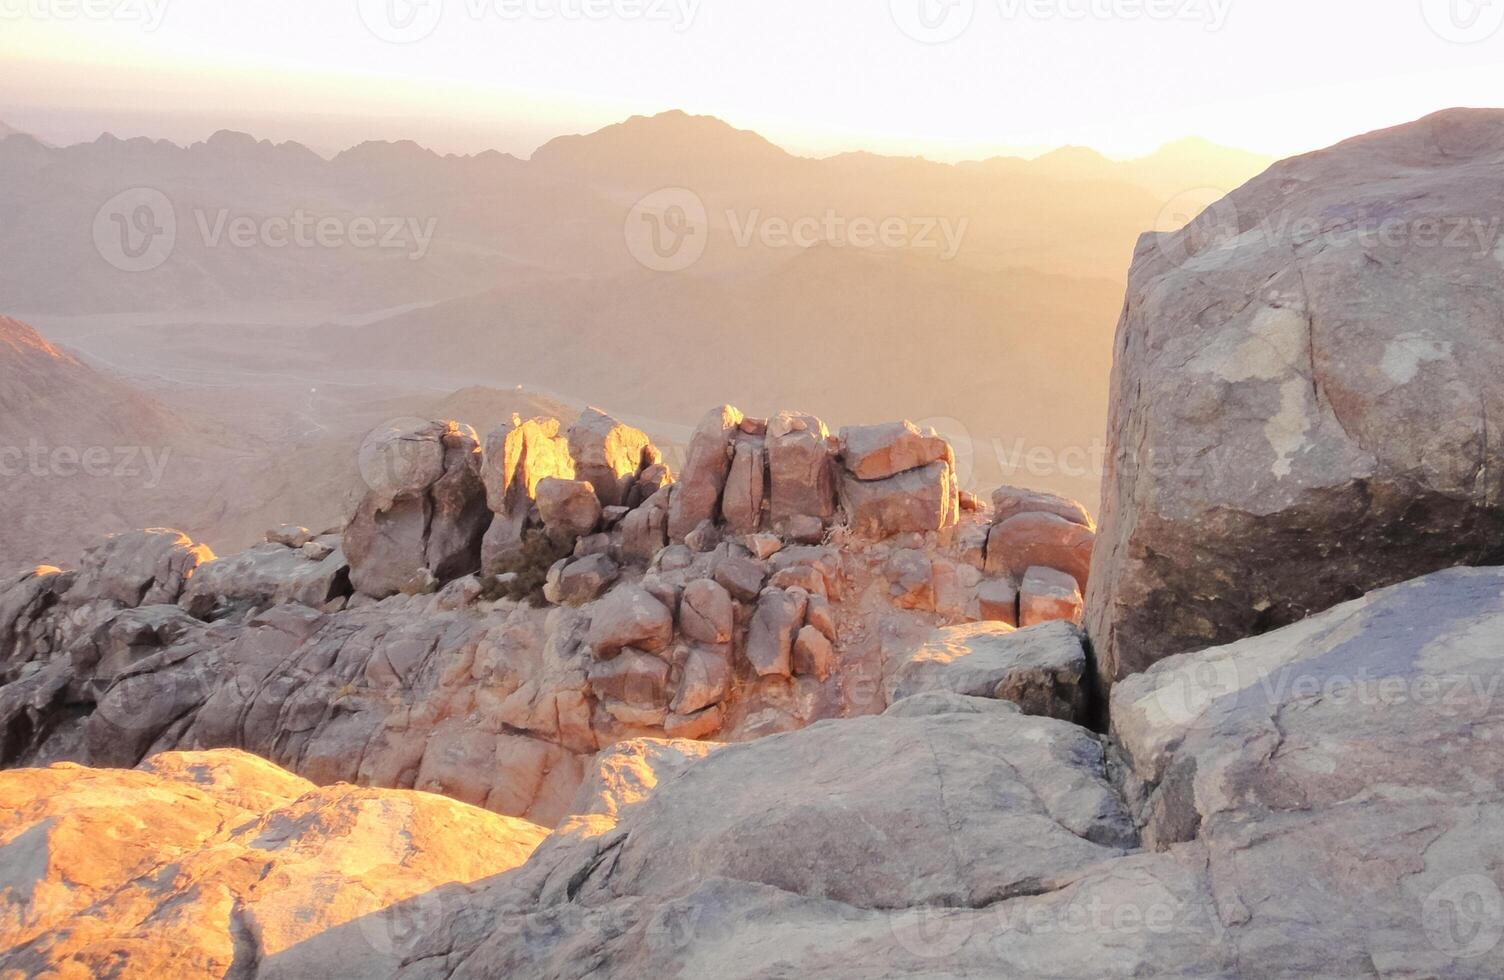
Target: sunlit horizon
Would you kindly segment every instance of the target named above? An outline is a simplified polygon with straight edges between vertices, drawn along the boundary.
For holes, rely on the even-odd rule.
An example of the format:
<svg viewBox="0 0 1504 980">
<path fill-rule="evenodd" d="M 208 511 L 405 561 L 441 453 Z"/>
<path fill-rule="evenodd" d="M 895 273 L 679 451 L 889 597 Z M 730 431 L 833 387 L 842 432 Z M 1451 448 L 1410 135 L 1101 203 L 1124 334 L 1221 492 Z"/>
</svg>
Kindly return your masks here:
<svg viewBox="0 0 1504 980">
<path fill-rule="evenodd" d="M 1453 106 L 1504 103 L 1504 79 L 1495 67 L 1504 33 L 1456 37 L 1428 2 L 1318 10 L 1291 0 L 1174 0 L 1172 16 L 1150 19 L 1122 0 L 956 0 L 895 0 L 860 10 L 822 10 L 783 0 L 747 7 L 714 0 L 437 0 L 409 5 L 414 21 L 394 36 L 381 3 L 304 4 L 270 0 L 251 10 L 159 0 L 120 0 L 112 17 L 62 16 L 62 4 L 19 0 L 4 7 L 0 52 L 0 120 L 59 144 L 91 140 L 103 132 L 192 142 L 231 128 L 276 141 L 294 139 L 327 154 L 367 139 L 413 139 L 441 153 L 498 150 L 525 157 L 550 138 L 674 109 L 721 118 L 803 156 L 824 156 L 858 150 L 947 161 L 1039 154 L 1060 146 L 1082 146 L 1125 160 L 1191 136 L 1273 157 L 1294 155 Z M 969 13 L 962 29 L 928 35 L 906 8 L 921 2 Z M 1372 57 L 1382 50 L 1406 50 L 1402 62 Z M 1352 43 L 1332 49 L 1334 32 Z"/>
</svg>

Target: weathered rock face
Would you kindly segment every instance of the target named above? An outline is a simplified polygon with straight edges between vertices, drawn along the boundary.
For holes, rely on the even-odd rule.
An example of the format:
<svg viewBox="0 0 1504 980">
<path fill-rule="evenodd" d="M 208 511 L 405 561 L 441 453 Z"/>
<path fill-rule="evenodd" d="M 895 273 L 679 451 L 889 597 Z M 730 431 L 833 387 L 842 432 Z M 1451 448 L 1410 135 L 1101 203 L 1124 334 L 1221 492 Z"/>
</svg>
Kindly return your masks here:
<svg viewBox="0 0 1504 980">
<path fill-rule="evenodd" d="M 343 548 L 350 565 L 350 580 L 356 591 L 379 599 L 402 592 L 423 592 L 481 569 L 482 540 L 492 522 L 481 473 L 481 448 L 473 429 L 451 421 L 430 423 L 410 429 L 394 431 L 370 446 L 361 468 L 371 488 L 344 531 Z"/>
<path fill-rule="evenodd" d="M 1498 325 L 1504 314 L 1504 271 L 1495 219 L 1504 205 L 1504 113 L 1459 109 L 1278 164 L 1175 235 L 1146 235 L 1137 249 L 1117 340 L 1101 538 L 1088 597 L 1090 632 L 1109 679 L 1118 680 L 1166 656 L 1274 629 L 1378 587 L 1448 566 L 1504 562 L 1504 467 L 1497 461 L 1504 393 Z"/>
<path fill-rule="evenodd" d="M 1504 971 L 1504 903 L 1496 868 L 1504 847 L 1504 807 L 1497 792 L 1504 702 L 1496 695 L 1504 674 L 1496 643 L 1504 624 L 1504 571 L 1458 568 L 1382 591 L 1276 632 L 1207 651 L 1169 658 L 1113 687 L 1112 725 L 1139 789 L 1146 845 L 1157 850 L 1194 848 L 1204 856 L 1222 908 L 1233 911 L 1226 942 L 1240 963 L 1257 963 L 1267 975 L 1355 976 L 1374 969 L 1396 976 L 1483 977 Z"/>
<path fill-rule="evenodd" d="M 71 765 L 0 773 L 0 866 L 7 870 L 7 887 L 0 890 L 0 972 L 13 976 L 222 977 L 388 976 L 400 969 L 413 934 L 449 927 L 454 905 L 437 890 L 447 886 L 458 893 L 522 864 L 546 834 L 543 828 L 427 794 L 340 786 L 323 789 L 242 752 L 217 752 L 156 755 L 136 771 L 85 769 Z"/>
<path fill-rule="evenodd" d="M 1134 827 L 1107 780 L 1104 748 L 1090 733 L 1063 722 L 1001 713 L 951 713 L 916 717 L 897 716 L 822 723 L 799 732 L 716 750 L 658 788 L 606 833 L 595 823 L 553 837 L 522 876 L 548 905 L 569 898 L 593 907 L 627 896 L 663 900 L 683 894 L 704 878 L 721 877 L 866 909 L 899 909 L 920 906 L 974 908 L 1038 890 L 1040 882 L 1116 857 L 1137 844 Z M 951 813 L 968 813 L 966 820 L 949 820 Z"/>
<path fill-rule="evenodd" d="M 902 421 L 876 425 L 846 427 L 839 432 L 840 452 L 846 469 L 856 478 L 862 480 L 883 480 L 911 470 L 921 469 L 935 462 L 948 461 L 954 466 L 954 456 L 950 445 L 932 428 L 921 430 L 909 421 Z"/>
</svg>

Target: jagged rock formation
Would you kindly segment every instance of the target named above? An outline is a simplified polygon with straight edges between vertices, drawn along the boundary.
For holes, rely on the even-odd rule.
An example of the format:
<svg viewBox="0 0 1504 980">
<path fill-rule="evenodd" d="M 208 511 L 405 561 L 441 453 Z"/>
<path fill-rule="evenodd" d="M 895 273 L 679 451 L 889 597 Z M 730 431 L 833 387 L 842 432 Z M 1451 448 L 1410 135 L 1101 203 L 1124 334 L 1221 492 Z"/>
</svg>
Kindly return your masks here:
<svg viewBox="0 0 1504 980">
<path fill-rule="evenodd" d="M 1497 458 L 1504 404 L 1498 324 L 1504 316 L 1504 252 L 1496 218 L 1504 204 L 1504 111 L 1455 110 L 1278 164 L 1174 235 L 1147 235 L 1138 246 L 1117 342 L 1102 532 L 1089 598 L 1091 632 L 1107 678 L 1117 681 L 1168 655 L 1230 641 L 1287 624 L 1373 589 L 1452 565 L 1504 562 L 1504 468 Z"/>
<path fill-rule="evenodd" d="M 746 741 L 832 719 L 878 713 L 889 703 L 887 682 L 937 628 L 996 618 L 1004 631 L 1019 621 L 1020 583 L 1003 572 L 989 577 L 988 517 L 952 492 L 950 447 L 907 423 L 830 434 L 819 420 L 792 412 L 764 424 L 725 407 L 704 426 L 732 478 L 737 454 L 757 460 L 762 502 L 737 513 L 722 489 L 682 542 L 669 542 L 672 513 L 685 488 L 721 472 L 704 443 L 676 484 L 647 438 L 596 410 L 566 434 L 555 420 L 513 421 L 480 444 L 460 422 L 434 422 L 369 442 L 361 468 L 371 489 L 342 536 L 283 525 L 249 552 L 217 559 L 175 532 L 144 532 L 113 539 L 86 557 L 80 573 L 35 569 L 0 586 L 0 762 L 14 767 L 66 760 L 127 767 L 163 750 L 229 747 L 249 750 L 322 785 L 338 782 L 439 792 L 473 805 L 551 825 L 563 816 L 598 750 L 643 737 Z M 929 471 L 939 475 L 920 492 L 935 519 L 925 532 L 906 522 L 851 528 L 836 499 L 839 481 L 880 484 Z M 1081 718 L 1085 661 L 1069 658 L 989 691 L 1044 714 Z M 609 489 L 607 506 L 592 481 L 576 479 L 586 468 Z M 491 558 L 509 571 L 474 575 Z"/>
</svg>

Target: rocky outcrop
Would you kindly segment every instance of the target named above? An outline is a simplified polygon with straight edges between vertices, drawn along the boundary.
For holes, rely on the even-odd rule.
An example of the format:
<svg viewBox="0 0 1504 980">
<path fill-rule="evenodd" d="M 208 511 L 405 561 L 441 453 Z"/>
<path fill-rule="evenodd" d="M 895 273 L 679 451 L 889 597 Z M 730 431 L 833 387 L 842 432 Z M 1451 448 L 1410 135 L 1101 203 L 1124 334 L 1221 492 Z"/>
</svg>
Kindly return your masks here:
<svg viewBox="0 0 1504 980">
<path fill-rule="evenodd" d="M 340 786 L 321 789 L 248 754 L 219 752 L 156 755 L 136 771 L 85 769 L 71 765 L 0 773 L 0 866 L 6 869 L 7 887 L 0 890 L 0 972 L 13 976 L 220 977 L 390 976 L 404 966 L 404 946 L 430 930 L 453 929 L 452 910 L 474 887 L 523 863 L 545 835 L 543 828 L 427 794 Z"/>
<path fill-rule="evenodd" d="M 132 608 L 144 605 L 173 604 L 180 598 L 187 583 L 200 564 L 214 558 L 213 552 L 205 546 L 197 545 L 179 531 L 164 529 L 150 529 L 111 536 L 99 546 L 86 550 L 80 560 L 76 587 L 79 593 Z"/>
<path fill-rule="evenodd" d="M 1448 566 L 1504 562 L 1504 468 L 1497 460 L 1504 395 L 1497 340 L 1504 282 L 1496 222 L 1504 191 L 1497 163 L 1504 150 L 1504 113 L 1458 109 L 1277 164 L 1176 234 L 1149 234 L 1138 244 L 1117 339 L 1100 545 L 1088 597 L 1090 632 L 1108 678 L 1119 680 L 1171 654 L 1224 643 L 1285 625 L 1374 589 Z"/>
<path fill-rule="evenodd" d="M 342 541 L 353 587 L 364 595 L 380 598 L 396 594 L 428 592 L 449 581 L 480 570 L 482 539 L 491 523 L 481 471 L 481 449 L 473 429 L 454 422 L 434 422 L 395 431 L 369 443 L 360 465 L 370 489 L 345 529 Z"/>
</svg>

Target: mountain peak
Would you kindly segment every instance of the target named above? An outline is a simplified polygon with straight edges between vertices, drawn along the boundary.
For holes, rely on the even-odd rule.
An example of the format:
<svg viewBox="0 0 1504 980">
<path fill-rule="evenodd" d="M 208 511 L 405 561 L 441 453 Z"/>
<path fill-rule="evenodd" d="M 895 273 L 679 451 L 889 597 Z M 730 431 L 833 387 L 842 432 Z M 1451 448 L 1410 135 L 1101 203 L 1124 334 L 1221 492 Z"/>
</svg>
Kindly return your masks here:
<svg viewBox="0 0 1504 980">
<path fill-rule="evenodd" d="M 715 116 L 693 115 L 677 109 L 651 116 L 638 115 L 591 133 L 557 137 L 536 150 L 530 162 L 550 169 L 580 173 L 635 175 L 646 170 L 662 171 L 665 166 L 690 174 L 710 167 L 726 176 L 726 167 L 739 172 L 756 171 L 795 158 L 755 132 L 737 129 Z"/>
</svg>

